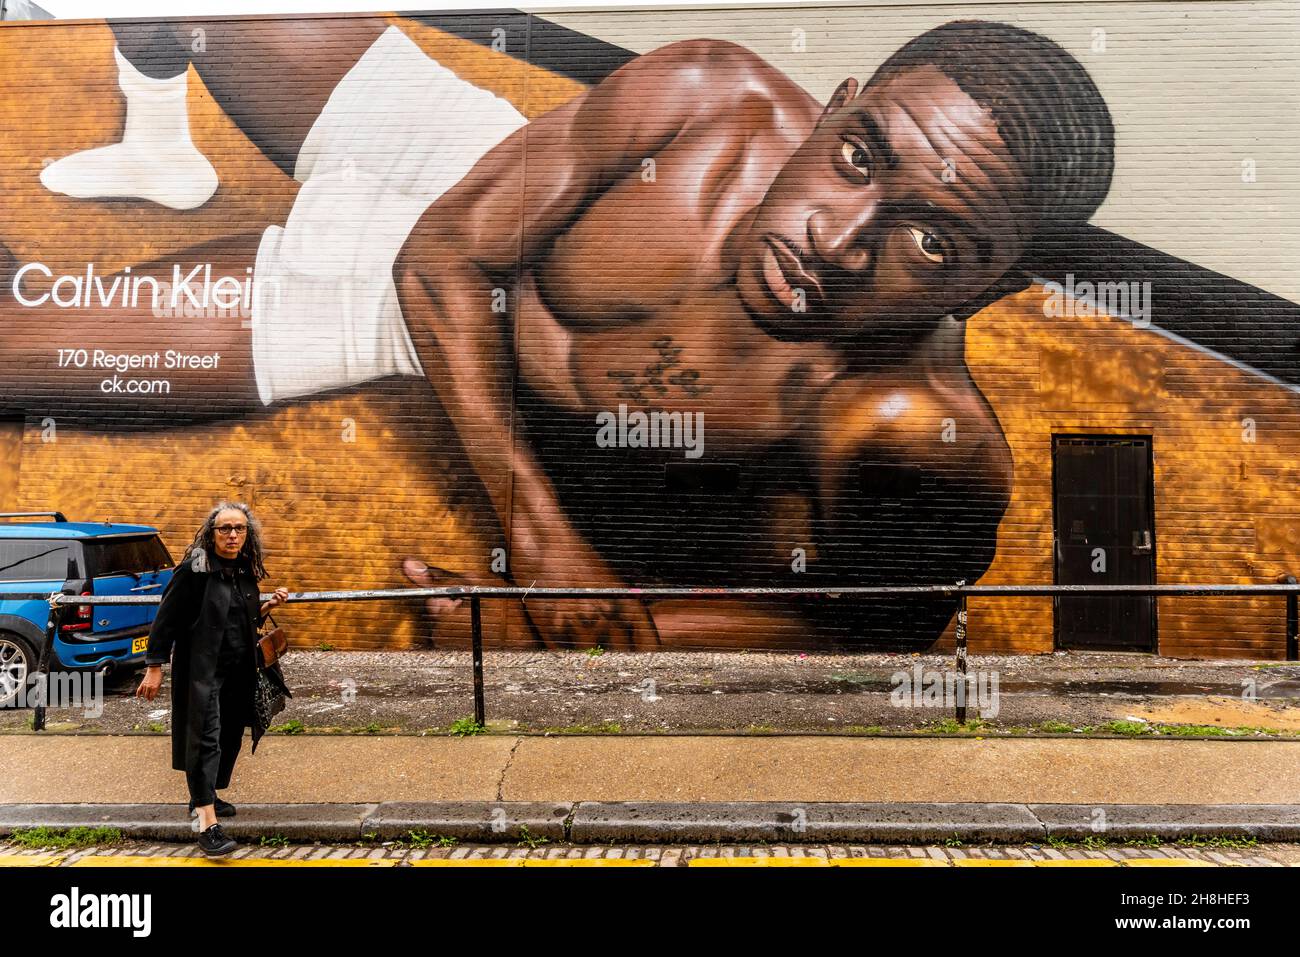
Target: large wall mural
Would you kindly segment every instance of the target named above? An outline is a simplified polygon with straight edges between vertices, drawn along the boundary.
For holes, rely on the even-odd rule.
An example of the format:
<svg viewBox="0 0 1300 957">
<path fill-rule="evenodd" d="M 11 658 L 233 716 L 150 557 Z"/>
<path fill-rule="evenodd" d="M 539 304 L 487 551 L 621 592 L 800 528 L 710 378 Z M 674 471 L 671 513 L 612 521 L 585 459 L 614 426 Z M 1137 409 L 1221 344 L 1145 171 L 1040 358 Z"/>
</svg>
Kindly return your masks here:
<svg viewBox="0 0 1300 957">
<path fill-rule="evenodd" d="M 1053 580 L 1052 435 L 1097 433 L 1165 437 L 1197 432 L 1235 455 L 1212 491 L 1156 470 L 1161 580 L 1208 580 L 1179 555 L 1169 501 L 1218 501 L 1236 527 L 1267 511 L 1280 544 L 1251 545 L 1271 562 L 1223 572 L 1250 581 L 1287 571 L 1295 557 L 1296 307 L 1254 274 L 1245 282 L 1094 224 L 1123 162 L 1123 118 L 1066 40 L 1096 50 L 1098 28 L 1068 21 L 1056 37 L 1018 25 L 1011 7 L 911 22 L 893 9 L 836 10 L 839 50 L 877 21 L 899 36 L 891 52 L 828 86 L 822 59 L 800 71 L 797 11 L 765 13 L 783 58 L 702 18 L 697 35 L 646 43 L 650 13 L 545 19 L 524 13 L 19 25 L 3 29 L 6 149 L 1 349 L 14 459 L 5 493 L 13 504 L 160 525 L 179 546 L 210 499 L 243 496 L 265 514 L 274 575 L 294 589 L 412 584 L 834 586 Z M 945 599 L 493 603 L 489 639 L 514 648 L 871 647 L 923 651 L 942 637 L 956 607 Z M 394 647 L 464 639 L 467 612 L 438 605 L 424 616 L 400 607 L 307 611 L 335 644 Z M 1005 604 L 985 618 L 990 646 L 1051 650 L 1051 606 Z M 1168 643 L 1235 650 L 1178 615 L 1161 624 Z M 1262 607 L 1242 649 L 1266 654 L 1275 610 Z M 1236 440 L 1246 418 L 1268 434 Z"/>
</svg>

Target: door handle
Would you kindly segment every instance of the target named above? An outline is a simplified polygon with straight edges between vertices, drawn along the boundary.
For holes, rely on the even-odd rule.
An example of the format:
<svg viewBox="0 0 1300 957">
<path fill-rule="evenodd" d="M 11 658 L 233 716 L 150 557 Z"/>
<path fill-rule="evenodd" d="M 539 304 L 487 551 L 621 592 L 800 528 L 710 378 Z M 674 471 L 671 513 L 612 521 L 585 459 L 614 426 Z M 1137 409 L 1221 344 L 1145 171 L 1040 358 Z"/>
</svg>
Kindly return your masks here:
<svg viewBox="0 0 1300 957">
<path fill-rule="evenodd" d="M 1153 546 L 1151 534 L 1149 530 L 1133 531 L 1133 543 L 1132 550 L 1134 554 L 1150 554 L 1153 550 Z"/>
<path fill-rule="evenodd" d="M 161 587 L 161 583 L 155 583 L 144 584 L 131 588 L 130 591 L 135 592 Z"/>
</svg>

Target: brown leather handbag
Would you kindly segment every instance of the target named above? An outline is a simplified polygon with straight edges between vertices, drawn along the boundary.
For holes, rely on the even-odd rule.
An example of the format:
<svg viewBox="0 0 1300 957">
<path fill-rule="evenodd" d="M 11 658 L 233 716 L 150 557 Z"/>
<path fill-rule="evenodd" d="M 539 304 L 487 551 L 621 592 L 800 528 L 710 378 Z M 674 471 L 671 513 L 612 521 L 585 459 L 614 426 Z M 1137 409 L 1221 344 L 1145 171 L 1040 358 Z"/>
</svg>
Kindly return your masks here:
<svg viewBox="0 0 1300 957">
<path fill-rule="evenodd" d="M 287 649 L 288 641 L 286 630 L 274 622 L 274 618 L 268 613 L 267 617 L 272 627 L 268 629 L 264 626 L 257 643 L 258 650 L 257 654 L 259 668 L 264 669 L 274 666 Z"/>
</svg>

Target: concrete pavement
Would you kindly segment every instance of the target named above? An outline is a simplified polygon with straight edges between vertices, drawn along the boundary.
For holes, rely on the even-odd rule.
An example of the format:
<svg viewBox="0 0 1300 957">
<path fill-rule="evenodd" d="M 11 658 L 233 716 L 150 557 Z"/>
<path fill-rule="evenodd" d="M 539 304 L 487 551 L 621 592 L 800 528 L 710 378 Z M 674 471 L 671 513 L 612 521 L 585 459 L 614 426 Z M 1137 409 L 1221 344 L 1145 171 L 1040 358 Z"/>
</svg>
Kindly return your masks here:
<svg viewBox="0 0 1300 957">
<path fill-rule="evenodd" d="M 1272 840 L 1300 840 L 1300 741 L 1253 739 L 1219 740 L 1022 738 L 914 738 L 817 735 L 633 735 L 545 736 L 489 734 L 462 738 L 410 735 L 272 735 L 262 740 L 257 755 L 242 754 L 226 798 L 242 808 L 229 830 L 239 838 L 277 834 L 300 839 L 351 839 L 369 832 L 399 835 L 415 828 L 468 840 L 494 841 L 527 832 L 570 841 L 850 840 L 923 842 L 950 839 L 1018 841 L 1059 837 L 1225 834 Z M 137 837 L 183 840 L 188 832 L 183 775 L 170 769 L 169 739 L 162 735 L 66 735 L 0 734 L 0 832 L 35 825 L 112 824 Z"/>
<path fill-rule="evenodd" d="M 1300 740 L 1073 739 L 1066 737 L 970 738 L 863 737 L 824 735 L 483 735 L 462 737 L 405 735 L 273 735 L 264 737 L 255 756 L 248 753 L 247 736 L 227 798 L 238 803 L 376 803 L 386 801 L 740 801 L 1133 804 L 1300 804 Z M 0 803 L 164 803 L 186 801 L 183 775 L 170 767 L 170 739 L 164 735 L 70 735 L 0 734 Z"/>
</svg>

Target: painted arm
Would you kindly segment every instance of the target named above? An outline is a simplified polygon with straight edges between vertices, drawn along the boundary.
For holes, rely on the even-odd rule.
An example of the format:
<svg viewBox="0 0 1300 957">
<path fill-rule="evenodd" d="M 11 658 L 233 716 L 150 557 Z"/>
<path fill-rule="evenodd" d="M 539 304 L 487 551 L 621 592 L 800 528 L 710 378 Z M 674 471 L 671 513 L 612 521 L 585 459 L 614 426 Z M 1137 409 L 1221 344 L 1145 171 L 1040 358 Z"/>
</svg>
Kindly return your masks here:
<svg viewBox="0 0 1300 957">
<path fill-rule="evenodd" d="M 410 235 L 395 265 L 394 276 L 403 313 L 422 365 L 448 414 L 501 524 L 511 537 L 510 570 L 516 584 L 601 586 L 623 584 L 564 514 L 552 485 L 526 440 L 514 442 L 512 423 L 515 364 L 512 297 L 518 269 L 538 259 L 588 203 L 705 117 L 701 104 L 717 109 L 719 96 L 710 84 L 726 61 L 742 56 L 735 47 L 710 41 L 688 41 L 639 57 L 581 96 L 516 132 L 488 153 L 467 176 L 427 210 Z M 604 643 L 612 647 L 654 647 L 658 636 L 640 601 L 527 602 L 530 619 L 547 645 Z"/>
<path fill-rule="evenodd" d="M 813 535 L 816 560 L 809 559 L 808 586 L 950 584 L 962 579 L 973 585 L 990 566 L 996 553 L 998 527 L 1010 501 L 1013 482 L 1012 457 L 1000 425 L 956 351 L 941 358 L 919 358 L 890 372 L 841 382 L 822 405 L 820 428 L 809 433 L 825 437 L 808 449 L 817 485 Z M 809 600 L 801 605 L 821 639 L 843 644 L 867 643 L 912 651 L 928 649 L 942 634 L 959 605 L 957 598 L 897 597 L 866 599 Z"/>
</svg>

